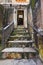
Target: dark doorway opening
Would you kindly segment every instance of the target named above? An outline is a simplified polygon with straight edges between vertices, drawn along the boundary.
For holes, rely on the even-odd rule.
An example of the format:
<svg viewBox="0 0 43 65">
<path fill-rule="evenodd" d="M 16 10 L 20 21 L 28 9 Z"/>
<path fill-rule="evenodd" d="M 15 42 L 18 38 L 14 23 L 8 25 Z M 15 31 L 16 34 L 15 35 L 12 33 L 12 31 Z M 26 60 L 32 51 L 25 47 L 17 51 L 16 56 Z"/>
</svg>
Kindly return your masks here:
<svg viewBox="0 0 43 65">
<path fill-rule="evenodd" d="M 24 11 L 22 10 L 18 10 L 17 13 L 17 25 L 23 25 L 24 19 Z"/>
</svg>

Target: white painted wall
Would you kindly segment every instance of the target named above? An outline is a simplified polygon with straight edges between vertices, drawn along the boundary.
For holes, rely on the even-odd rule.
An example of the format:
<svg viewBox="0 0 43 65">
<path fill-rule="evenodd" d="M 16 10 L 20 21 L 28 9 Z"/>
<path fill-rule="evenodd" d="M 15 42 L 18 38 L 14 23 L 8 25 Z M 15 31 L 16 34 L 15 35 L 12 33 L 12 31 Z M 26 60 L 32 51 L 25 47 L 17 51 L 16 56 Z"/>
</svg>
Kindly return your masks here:
<svg viewBox="0 0 43 65">
<path fill-rule="evenodd" d="M 24 11 L 24 27 L 27 28 L 27 8 L 25 8 Z"/>
<path fill-rule="evenodd" d="M 14 26 L 16 29 L 17 25 L 17 11 L 14 7 L 14 12 L 13 16 L 14 22 Z"/>
<path fill-rule="evenodd" d="M 28 13 L 28 24 L 29 22 L 32 26 L 33 25 L 33 21 L 32 12 L 31 6 Z"/>
</svg>

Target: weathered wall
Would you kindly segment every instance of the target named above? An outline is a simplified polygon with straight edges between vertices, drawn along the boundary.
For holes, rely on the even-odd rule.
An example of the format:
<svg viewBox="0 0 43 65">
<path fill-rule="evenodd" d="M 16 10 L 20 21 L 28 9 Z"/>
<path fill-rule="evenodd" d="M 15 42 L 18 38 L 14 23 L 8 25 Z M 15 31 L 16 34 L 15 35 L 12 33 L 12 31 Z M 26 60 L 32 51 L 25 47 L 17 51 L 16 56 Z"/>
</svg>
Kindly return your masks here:
<svg viewBox="0 0 43 65">
<path fill-rule="evenodd" d="M 41 25 L 42 30 L 43 28 L 43 0 L 39 0 L 41 1 L 41 21 L 42 19 Z"/>
<path fill-rule="evenodd" d="M 16 29 L 17 25 L 17 10 L 14 8 L 13 20 L 14 20 L 14 26 Z"/>
<path fill-rule="evenodd" d="M 25 8 L 24 11 L 24 27 L 27 28 L 27 8 Z"/>
</svg>

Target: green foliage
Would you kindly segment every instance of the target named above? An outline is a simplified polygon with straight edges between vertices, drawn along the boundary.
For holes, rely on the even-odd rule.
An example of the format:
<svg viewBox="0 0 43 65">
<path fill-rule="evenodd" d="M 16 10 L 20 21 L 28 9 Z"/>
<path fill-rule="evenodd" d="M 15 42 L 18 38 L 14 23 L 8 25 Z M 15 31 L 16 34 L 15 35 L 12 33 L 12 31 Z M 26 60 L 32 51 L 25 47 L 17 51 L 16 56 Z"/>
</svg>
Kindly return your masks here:
<svg viewBox="0 0 43 65">
<path fill-rule="evenodd" d="M 33 10 L 35 5 L 36 0 L 31 0 L 31 6 Z"/>
<path fill-rule="evenodd" d="M 2 53 L 0 51 L 0 59 L 2 59 Z"/>
<path fill-rule="evenodd" d="M 3 13 L 4 8 L 1 4 L 0 6 L 0 10 L 3 15 Z"/>
<path fill-rule="evenodd" d="M 12 35 L 16 35 L 16 34 L 15 30 L 12 34 Z"/>
<path fill-rule="evenodd" d="M 1 43 L 1 29 L 0 31 L 0 45 Z"/>
</svg>

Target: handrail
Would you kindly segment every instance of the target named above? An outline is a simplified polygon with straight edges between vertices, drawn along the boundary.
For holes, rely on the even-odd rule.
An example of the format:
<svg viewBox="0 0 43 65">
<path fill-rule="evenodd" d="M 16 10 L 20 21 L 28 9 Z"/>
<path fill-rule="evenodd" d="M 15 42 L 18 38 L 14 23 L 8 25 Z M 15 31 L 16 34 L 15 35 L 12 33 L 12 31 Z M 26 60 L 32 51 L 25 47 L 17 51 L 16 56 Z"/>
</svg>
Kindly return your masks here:
<svg viewBox="0 0 43 65">
<path fill-rule="evenodd" d="M 3 28 L 4 29 L 6 29 L 14 23 L 12 21 L 10 24 Z"/>
<path fill-rule="evenodd" d="M 37 28 L 34 26 L 30 24 L 27 24 L 30 26 L 39 34 L 42 36 L 43 36 L 43 29 L 42 31 L 38 28 Z M 39 32 L 39 30 L 40 30 L 40 31 Z"/>
<path fill-rule="evenodd" d="M 10 35 L 14 28 L 14 22 L 10 23 L 9 25 L 2 29 L 2 44 L 6 43 L 10 36 Z"/>
</svg>

